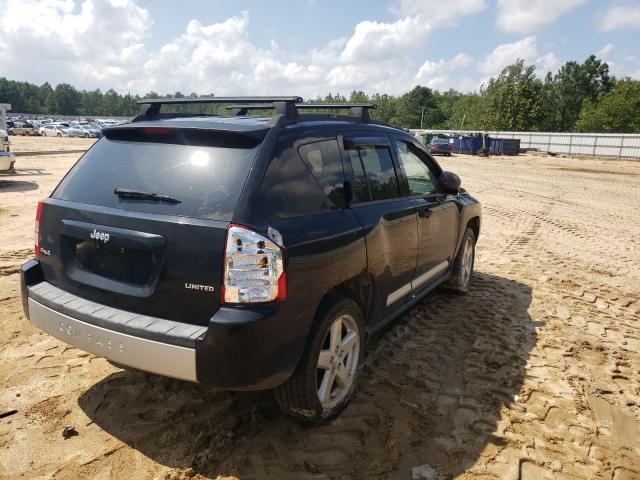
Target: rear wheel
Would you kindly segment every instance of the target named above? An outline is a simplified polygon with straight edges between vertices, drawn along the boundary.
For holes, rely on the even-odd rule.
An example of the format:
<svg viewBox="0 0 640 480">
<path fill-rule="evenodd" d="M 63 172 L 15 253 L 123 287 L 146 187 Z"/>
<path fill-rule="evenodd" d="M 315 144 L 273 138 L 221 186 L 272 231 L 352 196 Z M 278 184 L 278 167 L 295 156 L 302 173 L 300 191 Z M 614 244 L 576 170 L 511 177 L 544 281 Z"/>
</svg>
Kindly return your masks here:
<svg viewBox="0 0 640 480">
<path fill-rule="evenodd" d="M 475 246 L 476 240 L 475 235 L 472 229 L 467 227 L 457 256 L 454 261 L 454 266 L 452 276 L 444 285 L 448 289 L 461 293 L 466 293 L 473 277 L 473 272 L 475 257 Z"/>
<path fill-rule="evenodd" d="M 355 391 L 357 377 L 362 361 L 364 348 L 362 323 L 362 314 L 357 304 L 347 298 L 335 297 L 328 301 L 318 312 L 315 324 L 297 368 L 289 380 L 275 390 L 276 400 L 285 413 L 308 422 L 317 423 L 327 421 L 335 417 L 347 406 Z"/>
<path fill-rule="evenodd" d="M 62 135 L 63 134 L 59 133 L 58 132 L 57 137 L 62 137 Z"/>
</svg>

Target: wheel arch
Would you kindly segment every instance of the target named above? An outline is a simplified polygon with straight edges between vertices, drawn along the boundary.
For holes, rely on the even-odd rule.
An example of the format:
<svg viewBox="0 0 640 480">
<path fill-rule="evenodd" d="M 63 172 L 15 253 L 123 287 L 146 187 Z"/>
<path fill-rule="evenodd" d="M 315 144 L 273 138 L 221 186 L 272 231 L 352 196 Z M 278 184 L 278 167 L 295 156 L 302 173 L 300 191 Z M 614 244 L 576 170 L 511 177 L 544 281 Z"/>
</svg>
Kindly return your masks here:
<svg viewBox="0 0 640 480">
<path fill-rule="evenodd" d="M 480 219 L 479 215 L 469 219 L 466 226 L 467 228 L 471 228 L 474 234 L 476 240 L 476 242 L 478 238 L 480 233 Z"/>
</svg>

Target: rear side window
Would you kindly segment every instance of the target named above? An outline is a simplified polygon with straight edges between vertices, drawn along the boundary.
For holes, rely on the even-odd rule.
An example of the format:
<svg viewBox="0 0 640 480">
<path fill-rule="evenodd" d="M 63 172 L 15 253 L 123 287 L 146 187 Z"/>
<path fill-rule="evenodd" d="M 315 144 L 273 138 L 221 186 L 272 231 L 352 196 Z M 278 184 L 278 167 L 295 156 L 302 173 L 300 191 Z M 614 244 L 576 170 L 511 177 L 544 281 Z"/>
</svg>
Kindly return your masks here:
<svg viewBox="0 0 640 480">
<path fill-rule="evenodd" d="M 327 197 L 337 206 L 341 208 L 346 208 L 346 201 L 344 193 L 344 174 L 341 160 L 338 145 L 336 140 L 327 140 L 304 145 L 298 148 L 298 152 Z"/>
<path fill-rule="evenodd" d="M 399 197 L 398 182 L 389 149 L 388 147 L 378 146 L 361 146 L 347 151 L 354 175 L 354 190 L 356 202 L 364 202 L 391 199 Z"/>
<path fill-rule="evenodd" d="M 183 145 L 174 144 L 111 140 L 103 138 L 83 156 L 57 187 L 52 196 L 57 199 L 134 211 L 229 221 L 232 217 L 247 175 L 259 146 L 253 141 L 247 145 L 239 141 L 234 146 L 226 142 L 224 147 Z M 173 197 L 181 203 L 170 203 L 118 197 L 113 193 L 116 188 L 129 189 Z"/>
</svg>

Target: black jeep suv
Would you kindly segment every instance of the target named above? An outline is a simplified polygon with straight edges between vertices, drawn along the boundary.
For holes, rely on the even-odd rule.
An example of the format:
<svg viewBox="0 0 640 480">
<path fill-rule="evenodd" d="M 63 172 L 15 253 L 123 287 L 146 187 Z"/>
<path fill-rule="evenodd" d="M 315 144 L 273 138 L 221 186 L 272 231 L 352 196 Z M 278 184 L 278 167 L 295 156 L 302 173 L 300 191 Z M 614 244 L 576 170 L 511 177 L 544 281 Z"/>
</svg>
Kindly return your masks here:
<svg viewBox="0 0 640 480">
<path fill-rule="evenodd" d="M 418 141 L 400 129 L 370 120 L 369 105 L 308 105 L 298 97 L 211 98 L 142 100 L 142 112 L 128 124 L 103 129 L 105 134 L 73 167 L 49 197 L 38 204 L 35 228 L 35 258 L 22 266 L 22 292 L 25 311 L 32 322 L 55 337 L 121 365 L 230 390 L 275 389 L 276 399 L 287 413 L 311 421 L 324 421 L 338 414 L 352 397 L 368 338 L 441 284 L 464 293 L 471 279 L 481 216 L 479 203 L 461 189 L 457 175 L 443 171 Z M 218 116 L 159 112 L 163 104 L 230 103 L 230 115 Z M 273 109 L 273 115 L 264 116 L 246 115 L 250 109 Z M 334 114 L 347 106 L 347 115 Z"/>
</svg>

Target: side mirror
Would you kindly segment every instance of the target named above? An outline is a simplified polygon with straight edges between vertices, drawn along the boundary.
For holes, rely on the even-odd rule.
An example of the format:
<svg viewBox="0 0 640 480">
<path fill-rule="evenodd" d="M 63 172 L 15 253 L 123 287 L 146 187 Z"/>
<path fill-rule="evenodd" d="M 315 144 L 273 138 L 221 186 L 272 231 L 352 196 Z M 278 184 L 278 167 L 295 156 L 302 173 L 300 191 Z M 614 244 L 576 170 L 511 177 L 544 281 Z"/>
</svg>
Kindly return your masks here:
<svg viewBox="0 0 640 480">
<path fill-rule="evenodd" d="M 452 193 L 456 194 L 459 192 L 461 183 L 459 176 L 452 172 L 445 171 L 441 173 L 438 179 L 441 187 L 447 193 Z"/>
</svg>

